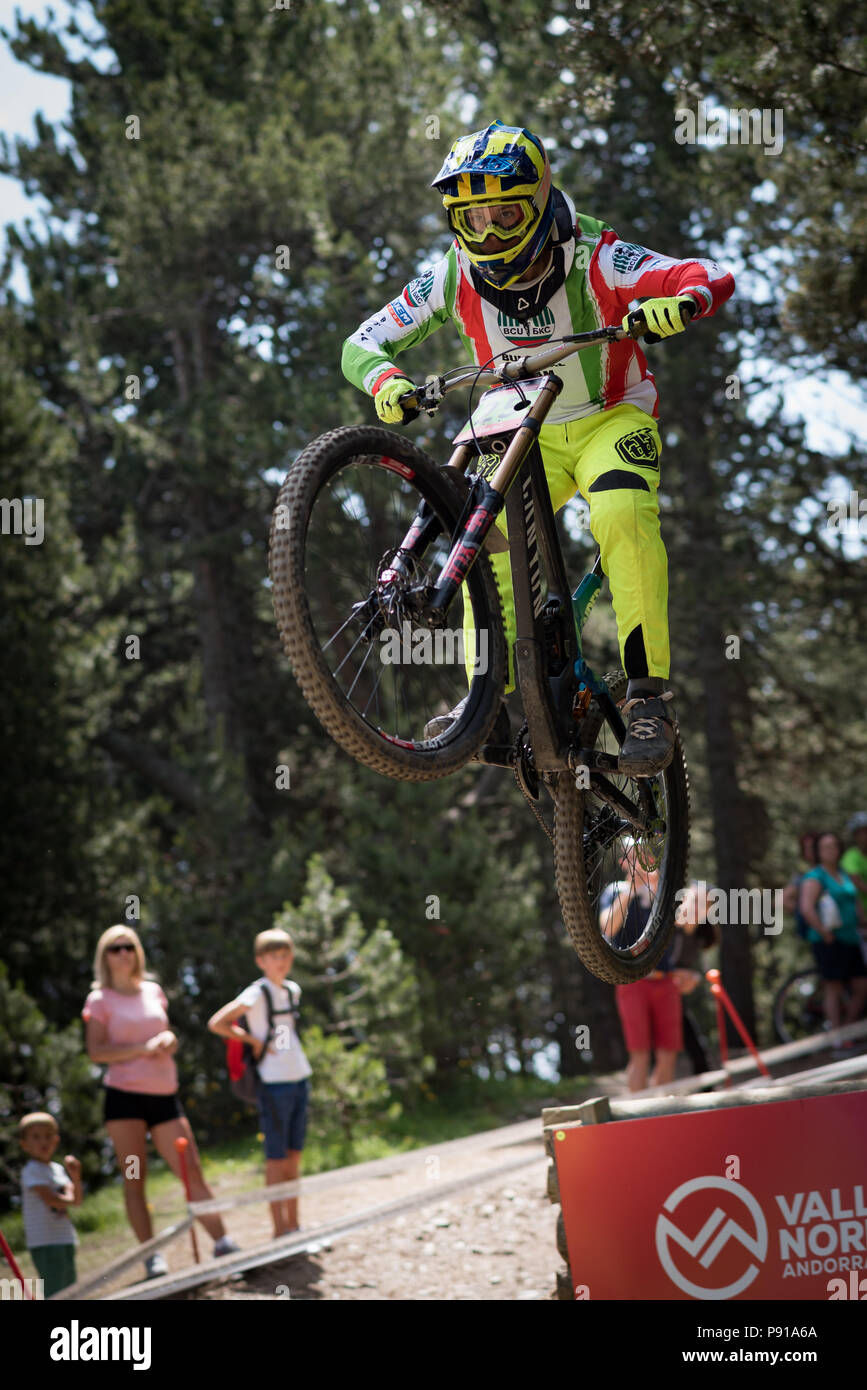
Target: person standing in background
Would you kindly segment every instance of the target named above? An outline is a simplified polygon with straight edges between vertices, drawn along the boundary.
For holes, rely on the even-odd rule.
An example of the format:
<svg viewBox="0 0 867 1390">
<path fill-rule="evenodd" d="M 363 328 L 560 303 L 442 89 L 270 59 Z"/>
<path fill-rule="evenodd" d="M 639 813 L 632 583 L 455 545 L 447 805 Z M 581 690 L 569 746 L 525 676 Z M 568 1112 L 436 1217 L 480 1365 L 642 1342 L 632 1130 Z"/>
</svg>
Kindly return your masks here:
<svg viewBox="0 0 867 1390">
<path fill-rule="evenodd" d="M 824 1004 L 826 1019 L 831 1028 L 858 1020 L 867 1002 L 867 969 L 862 952 L 859 927 L 865 923 L 855 884 L 840 864 L 843 845 L 840 837 L 833 832 L 824 832 L 816 836 L 817 866 L 806 874 L 800 887 L 799 908 L 809 928 L 811 945 L 819 972 L 824 982 Z M 843 1004 L 843 985 L 848 985 L 849 995 L 844 1011 Z"/>
<path fill-rule="evenodd" d="M 708 884 L 694 881 L 682 892 L 675 916 L 676 929 L 670 950 L 672 972 L 681 994 L 684 1045 L 695 1074 L 701 1074 L 710 1068 L 704 1040 L 686 1004 L 686 997 L 694 992 L 703 981 L 702 954 L 719 942 L 717 927 L 708 921 Z"/>
<path fill-rule="evenodd" d="M 264 1141 L 266 1186 L 298 1181 L 307 1125 L 311 1068 L 300 1042 L 297 1025 L 301 987 L 289 977 L 294 961 L 294 944 L 289 933 L 277 927 L 259 933 L 254 940 L 254 958 L 262 975 L 209 1019 L 208 1028 L 216 1035 L 240 1040 L 251 1047 L 256 1061 L 256 1094 Z M 270 1203 L 275 1238 L 299 1230 L 298 1198 L 294 1196 Z M 242 1017 L 246 1019 L 247 1032 L 239 1024 Z"/>
<path fill-rule="evenodd" d="M 665 952 L 656 969 L 642 980 L 615 987 L 615 996 L 629 1058 L 626 1081 L 631 1092 L 647 1088 L 651 1054 L 655 1054 L 655 1064 L 648 1084 L 655 1086 L 674 1080 L 677 1055 L 683 1046 L 682 1013 L 679 990 L 671 969 L 670 952 Z M 620 859 L 623 880 L 609 885 L 600 896 L 599 916 L 601 929 L 616 947 L 637 940 L 649 919 L 658 884 L 658 873 L 644 868 L 638 860 L 633 842 L 627 845 Z"/>
<path fill-rule="evenodd" d="M 28 1158 L 21 1175 L 22 1191 L 22 1209 L 27 1247 L 43 1285 L 43 1296 L 47 1298 L 76 1282 L 75 1251 L 77 1236 L 68 1213 L 71 1206 L 80 1206 L 82 1199 L 81 1164 L 73 1155 L 67 1155 L 62 1166 L 52 1160 L 60 1139 L 57 1122 L 49 1112 L 34 1112 L 24 1116 L 19 1123 L 19 1141 Z"/>
<path fill-rule="evenodd" d="M 797 934 L 805 940 L 809 940 L 810 929 L 800 910 L 799 903 L 801 885 L 807 872 L 816 866 L 816 831 L 806 831 L 799 836 L 799 843 L 801 858 L 808 868 L 792 876 L 783 891 L 783 906 L 785 911 L 793 913 Z"/>
<path fill-rule="evenodd" d="M 840 858 L 840 866 L 849 875 L 856 887 L 863 916 L 867 919 L 867 811 L 861 811 L 853 815 L 847 826 L 847 834 L 853 842 Z"/>
<path fill-rule="evenodd" d="M 175 1140 L 183 1136 L 187 1141 L 187 1169 L 192 1201 L 211 1199 L 213 1194 L 204 1179 L 193 1132 L 179 1102 L 177 1069 L 173 1058 L 179 1042 L 168 1026 L 167 999 L 157 981 L 147 978 L 144 951 L 136 931 L 123 924 L 105 930 L 96 947 L 93 984 L 81 1014 L 86 1024 L 86 1047 L 92 1062 L 109 1065 L 105 1080 L 105 1121 L 123 1178 L 127 1215 L 136 1237 L 143 1244 L 154 1235 L 145 1192 L 148 1132 L 160 1156 L 180 1179 L 181 1171 Z M 221 1256 L 240 1249 L 226 1234 L 222 1219 L 215 1214 L 198 1218 L 215 1242 L 213 1255 Z M 147 1278 L 168 1273 L 168 1264 L 158 1250 L 144 1261 Z"/>
</svg>

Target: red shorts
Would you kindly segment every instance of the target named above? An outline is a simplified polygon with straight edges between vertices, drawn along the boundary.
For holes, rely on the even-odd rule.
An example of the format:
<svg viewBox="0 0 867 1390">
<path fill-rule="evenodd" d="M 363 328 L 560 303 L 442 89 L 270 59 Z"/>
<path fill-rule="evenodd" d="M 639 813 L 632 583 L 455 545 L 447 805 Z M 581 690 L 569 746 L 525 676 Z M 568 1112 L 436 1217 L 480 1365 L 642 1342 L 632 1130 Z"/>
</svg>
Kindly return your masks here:
<svg viewBox="0 0 867 1390">
<path fill-rule="evenodd" d="M 635 983 L 616 986 L 616 1002 L 623 1029 L 627 1050 L 631 1052 L 656 1050 L 679 1052 L 683 1047 L 682 1012 L 681 995 L 670 974 L 658 979 L 644 979 Z"/>
</svg>

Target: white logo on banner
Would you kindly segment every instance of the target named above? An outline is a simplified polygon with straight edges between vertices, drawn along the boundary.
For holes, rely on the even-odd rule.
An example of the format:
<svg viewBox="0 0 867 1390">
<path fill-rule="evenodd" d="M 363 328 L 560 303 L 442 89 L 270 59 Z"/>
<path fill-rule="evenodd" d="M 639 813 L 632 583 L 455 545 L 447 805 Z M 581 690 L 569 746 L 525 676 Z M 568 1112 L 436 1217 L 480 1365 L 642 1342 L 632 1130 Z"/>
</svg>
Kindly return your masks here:
<svg viewBox="0 0 867 1390">
<path fill-rule="evenodd" d="M 766 1259 L 768 1248 L 768 1228 L 762 1209 L 754 1196 L 739 1183 L 712 1175 L 691 1179 L 682 1184 L 664 1201 L 664 1211 L 671 1213 L 692 1193 L 709 1189 L 730 1193 L 745 1205 L 752 1219 L 753 1235 L 742 1228 L 717 1205 L 694 1237 L 687 1235 L 665 1215 L 660 1214 L 657 1220 L 655 1236 L 657 1253 L 664 1270 L 675 1285 L 690 1296 L 703 1300 L 723 1300 L 735 1297 L 750 1285 L 759 1272 L 759 1265 Z M 755 1260 L 736 1281 L 724 1287 L 705 1287 L 691 1282 L 676 1267 L 669 1248 L 671 1241 L 685 1250 L 705 1269 L 709 1269 L 730 1239 L 738 1241 Z"/>
</svg>

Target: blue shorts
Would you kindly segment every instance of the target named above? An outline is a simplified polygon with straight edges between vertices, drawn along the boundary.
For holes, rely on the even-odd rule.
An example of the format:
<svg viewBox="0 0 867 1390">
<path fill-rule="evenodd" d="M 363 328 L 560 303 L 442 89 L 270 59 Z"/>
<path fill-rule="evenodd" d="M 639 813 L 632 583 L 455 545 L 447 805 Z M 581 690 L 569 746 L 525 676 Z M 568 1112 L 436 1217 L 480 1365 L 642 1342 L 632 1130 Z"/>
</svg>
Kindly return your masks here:
<svg viewBox="0 0 867 1390">
<path fill-rule="evenodd" d="M 306 1131 L 309 1090 L 309 1078 L 294 1082 L 272 1083 L 260 1083 L 257 1094 L 260 1121 L 264 1136 L 265 1158 L 271 1160 L 285 1159 L 288 1151 L 299 1151 L 303 1149 Z"/>
</svg>

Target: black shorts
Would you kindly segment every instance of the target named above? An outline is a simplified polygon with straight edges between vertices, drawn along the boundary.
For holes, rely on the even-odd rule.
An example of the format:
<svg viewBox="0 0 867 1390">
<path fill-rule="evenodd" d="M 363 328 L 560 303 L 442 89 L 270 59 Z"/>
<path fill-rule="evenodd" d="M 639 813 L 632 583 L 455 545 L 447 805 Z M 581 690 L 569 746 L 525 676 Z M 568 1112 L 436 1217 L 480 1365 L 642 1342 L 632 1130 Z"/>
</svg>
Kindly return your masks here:
<svg viewBox="0 0 867 1390">
<path fill-rule="evenodd" d="M 822 978 L 829 981 L 843 981 L 867 976 L 867 968 L 860 946 L 835 941 L 830 943 L 821 941 L 811 943 L 817 967 Z"/>
<path fill-rule="evenodd" d="M 107 1122 L 114 1120 L 139 1119 L 144 1121 L 149 1131 L 160 1124 L 183 1117 L 183 1112 L 176 1093 L 169 1095 L 159 1095 L 127 1091 L 107 1086 L 105 1090 L 104 1119 Z"/>
</svg>

